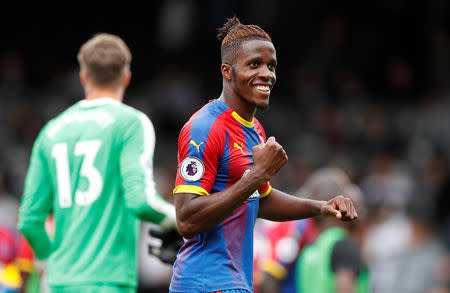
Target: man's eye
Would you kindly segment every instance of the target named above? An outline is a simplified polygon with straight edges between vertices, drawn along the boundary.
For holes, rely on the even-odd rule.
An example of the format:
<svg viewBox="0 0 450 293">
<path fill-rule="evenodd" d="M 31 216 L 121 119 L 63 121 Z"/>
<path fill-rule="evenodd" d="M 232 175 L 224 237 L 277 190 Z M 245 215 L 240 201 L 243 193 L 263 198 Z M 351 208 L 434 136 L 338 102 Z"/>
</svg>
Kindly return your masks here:
<svg viewBox="0 0 450 293">
<path fill-rule="evenodd" d="M 252 67 L 255 68 L 259 65 L 258 64 L 257 62 L 254 62 L 250 63 L 251 68 Z"/>
</svg>

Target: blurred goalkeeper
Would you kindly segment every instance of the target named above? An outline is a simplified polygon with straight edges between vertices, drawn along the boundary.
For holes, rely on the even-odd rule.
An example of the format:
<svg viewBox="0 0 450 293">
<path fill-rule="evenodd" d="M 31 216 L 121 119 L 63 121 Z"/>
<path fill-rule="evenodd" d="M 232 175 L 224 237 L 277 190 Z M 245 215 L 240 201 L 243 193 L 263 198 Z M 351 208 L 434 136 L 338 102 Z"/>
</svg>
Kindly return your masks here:
<svg viewBox="0 0 450 293">
<path fill-rule="evenodd" d="M 131 53 L 122 39 L 114 35 L 103 33 L 95 36 L 82 45 L 77 56 L 80 66 L 80 79 L 85 93 L 85 97 L 45 125 L 35 142 L 32 152 L 19 214 L 19 228 L 31 245 L 38 259 L 46 259 L 48 282 L 51 292 L 101 292 L 137 292 L 137 244 L 140 219 L 167 227 L 175 228 L 175 209 L 157 193 L 153 179 L 153 155 L 155 143 L 155 135 L 152 123 L 145 114 L 122 103 L 124 93 L 131 79 L 130 65 Z M 44 223 L 49 214 L 54 214 L 54 238 L 50 239 L 44 228 Z"/>
</svg>

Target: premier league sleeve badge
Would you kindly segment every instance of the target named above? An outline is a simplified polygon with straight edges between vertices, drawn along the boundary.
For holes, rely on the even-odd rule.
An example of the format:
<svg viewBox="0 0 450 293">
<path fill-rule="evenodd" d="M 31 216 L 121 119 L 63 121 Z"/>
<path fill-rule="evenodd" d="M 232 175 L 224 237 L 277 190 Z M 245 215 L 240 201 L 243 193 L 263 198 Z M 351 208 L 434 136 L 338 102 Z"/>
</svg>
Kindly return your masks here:
<svg viewBox="0 0 450 293">
<path fill-rule="evenodd" d="M 199 158 L 190 156 L 184 159 L 181 163 L 179 169 L 180 174 L 182 178 L 186 181 L 190 182 L 194 182 L 200 180 L 204 174 L 205 168 L 203 163 Z"/>
</svg>

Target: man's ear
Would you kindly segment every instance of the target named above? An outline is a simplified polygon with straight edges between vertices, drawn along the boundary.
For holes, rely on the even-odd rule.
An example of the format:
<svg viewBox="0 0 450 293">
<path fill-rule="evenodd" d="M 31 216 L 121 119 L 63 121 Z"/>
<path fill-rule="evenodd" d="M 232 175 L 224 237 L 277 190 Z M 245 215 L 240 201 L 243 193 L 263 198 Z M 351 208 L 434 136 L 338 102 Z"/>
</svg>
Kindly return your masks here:
<svg viewBox="0 0 450 293">
<path fill-rule="evenodd" d="M 129 83 L 130 83 L 131 77 L 132 76 L 131 71 L 127 71 L 124 75 L 122 81 L 122 85 L 124 88 L 128 87 Z"/>
<path fill-rule="evenodd" d="M 223 63 L 221 66 L 221 71 L 223 78 L 225 78 L 227 80 L 231 80 L 232 78 L 232 66 L 228 64 Z"/>
<path fill-rule="evenodd" d="M 80 81 L 83 87 L 86 87 L 87 85 L 87 76 L 85 72 L 84 71 L 80 71 L 79 74 Z"/>
</svg>

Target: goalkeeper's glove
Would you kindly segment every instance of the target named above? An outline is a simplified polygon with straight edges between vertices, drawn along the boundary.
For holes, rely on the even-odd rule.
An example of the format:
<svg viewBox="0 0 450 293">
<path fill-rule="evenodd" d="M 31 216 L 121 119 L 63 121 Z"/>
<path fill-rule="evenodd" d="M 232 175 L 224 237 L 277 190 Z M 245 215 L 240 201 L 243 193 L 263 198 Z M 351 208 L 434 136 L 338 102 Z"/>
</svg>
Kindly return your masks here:
<svg viewBox="0 0 450 293">
<path fill-rule="evenodd" d="M 159 258 L 163 262 L 171 265 L 175 262 L 177 255 L 178 251 L 184 243 L 183 238 L 175 228 L 164 228 L 160 226 L 153 226 L 149 231 L 149 235 L 153 237 L 157 238 L 161 240 L 161 245 L 157 246 L 153 244 L 149 244 L 148 248 L 149 254 L 153 255 Z"/>
</svg>

